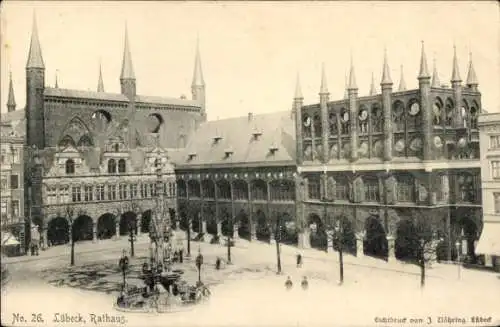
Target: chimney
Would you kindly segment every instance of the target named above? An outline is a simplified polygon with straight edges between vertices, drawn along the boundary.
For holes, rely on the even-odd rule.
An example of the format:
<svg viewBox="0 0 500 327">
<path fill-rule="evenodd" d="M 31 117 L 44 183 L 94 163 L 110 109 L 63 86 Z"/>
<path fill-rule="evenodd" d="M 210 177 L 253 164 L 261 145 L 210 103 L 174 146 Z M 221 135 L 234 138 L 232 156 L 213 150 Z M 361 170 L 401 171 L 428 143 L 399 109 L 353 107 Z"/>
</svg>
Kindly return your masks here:
<svg viewBox="0 0 500 327">
<path fill-rule="evenodd" d="M 248 115 L 248 120 L 249 122 L 253 120 L 253 113 L 249 112 Z"/>
</svg>

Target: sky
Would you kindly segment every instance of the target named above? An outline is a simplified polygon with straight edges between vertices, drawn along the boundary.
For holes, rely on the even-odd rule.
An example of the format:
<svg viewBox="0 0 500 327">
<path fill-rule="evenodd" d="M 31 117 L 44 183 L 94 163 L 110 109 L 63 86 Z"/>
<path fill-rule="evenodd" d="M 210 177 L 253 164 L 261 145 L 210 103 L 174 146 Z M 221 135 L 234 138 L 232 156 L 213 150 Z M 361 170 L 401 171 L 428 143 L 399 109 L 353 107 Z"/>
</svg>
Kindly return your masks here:
<svg viewBox="0 0 500 327">
<path fill-rule="evenodd" d="M 198 36 L 206 88 L 208 120 L 214 119 L 287 110 L 291 109 L 297 73 L 300 77 L 305 104 L 318 102 L 322 62 L 325 66 L 331 100 L 342 99 L 344 92 L 345 77 L 352 56 L 360 96 L 368 95 L 372 73 L 379 91 L 384 51 L 386 47 L 394 88 L 398 87 L 402 66 L 408 89 L 416 88 L 421 45 L 424 40 L 430 70 L 436 59 L 441 82 L 450 85 L 453 49 L 455 43 L 462 80 L 466 80 L 469 57 L 471 51 L 482 94 L 483 108 L 491 112 L 500 112 L 500 11 L 496 1 L 395 2 L 89 2 L 47 2 L 3 1 L 1 17 L 1 111 L 6 112 L 9 72 L 12 72 L 17 107 L 23 109 L 25 102 L 25 72 L 34 12 L 37 18 L 40 41 L 46 68 L 46 86 L 54 86 L 56 73 L 60 88 L 96 90 L 100 61 L 102 66 L 105 91 L 119 93 L 119 78 L 123 53 L 124 30 L 127 23 L 138 94 L 172 97 L 191 96 L 190 87 L 193 73 L 196 42 Z"/>
</svg>

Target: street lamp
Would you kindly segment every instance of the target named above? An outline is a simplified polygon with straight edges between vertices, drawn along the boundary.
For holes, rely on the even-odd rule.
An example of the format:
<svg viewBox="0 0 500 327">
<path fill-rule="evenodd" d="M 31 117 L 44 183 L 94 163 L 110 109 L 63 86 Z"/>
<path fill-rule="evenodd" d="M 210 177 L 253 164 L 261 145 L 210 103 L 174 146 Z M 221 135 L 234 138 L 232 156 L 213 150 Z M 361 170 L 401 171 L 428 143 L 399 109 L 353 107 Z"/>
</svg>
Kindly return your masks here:
<svg viewBox="0 0 500 327">
<path fill-rule="evenodd" d="M 335 230 L 338 242 L 339 263 L 340 275 L 340 279 L 339 284 L 342 285 L 343 283 L 344 277 L 343 256 L 343 235 L 344 231 L 343 229 L 343 225 L 340 217 L 336 222 L 335 226 Z"/>
<path fill-rule="evenodd" d="M 134 241 L 136 240 L 135 233 L 136 224 L 135 221 L 130 221 L 129 224 L 129 239 L 131 247 L 131 257 L 134 257 Z"/>
<path fill-rule="evenodd" d="M 129 264 L 129 260 L 126 254 L 125 249 L 122 254 L 122 256 L 119 261 L 119 266 L 122 272 L 123 282 L 123 290 L 125 290 L 126 286 L 126 272 L 128 268 Z"/>
<path fill-rule="evenodd" d="M 276 246 L 277 256 L 277 274 L 281 274 L 282 271 L 280 253 L 280 249 L 281 229 L 281 218 L 280 214 L 278 214 L 276 222 L 275 237 Z"/>
<path fill-rule="evenodd" d="M 228 216 L 229 226 L 230 228 L 229 233 L 227 237 L 227 263 L 229 264 L 233 263 L 231 261 L 231 232 L 233 228 L 233 218 L 232 220 L 231 216 Z"/>
</svg>

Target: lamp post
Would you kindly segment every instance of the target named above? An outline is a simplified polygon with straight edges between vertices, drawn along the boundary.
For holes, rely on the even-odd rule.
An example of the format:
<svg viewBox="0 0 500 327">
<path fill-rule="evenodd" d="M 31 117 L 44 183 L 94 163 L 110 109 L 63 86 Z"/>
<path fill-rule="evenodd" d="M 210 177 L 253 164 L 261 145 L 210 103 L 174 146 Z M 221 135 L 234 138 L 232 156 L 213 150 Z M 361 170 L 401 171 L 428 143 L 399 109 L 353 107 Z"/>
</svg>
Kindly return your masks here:
<svg viewBox="0 0 500 327">
<path fill-rule="evenodd" d="M 340 274 L 340 279 L 339 284 L 341 285 L 343 284 L 344 276 L 343 255 L 343 228 L 341 220 L 341 218 L 339 218 L 336 222 L 335 228 L 336 234 L 338 241 L 339 264 Z"/>
<path fill-rule="evenodd" d="M 276 246 L 277 256 L 277 274 L 281 274 L 282 270 L 281 263 L 280 251 L 281 227 L 281 218 L 280 214 L 278 214 L 276 222 L 275 235 Z"/>
<path fill-rule="evenodd" d="M 229 224 L 230 229 L 229 233 L 227 237 L 227 263 L 229 264 L 233 263 L 231 261 L 231 232 L 233 228 L 232 224 L 233 222 L 233 218 L 232 220 L 231 216 L 228 216 Z"/>
<path fill-rule="evenodd" d="M 199 248 L 197 257 L 196 258 L 196 266 L 198 270 L 198 284 L 201 285 L 201 268 L 203 264 L 203 256 L 201 253 L 201 248 Z"/>
<path fill-rule="evenodd" d="M 460 258 L 460 251 L 459 253 L 460 247 L 460 241 L 456 241 L 455 245 L 456 247 L 457 255 L 457 259 L 458 275 L 458 279 L 461 279 Z"/>
<path fill-rule="evenodd" d="M 134 249 L 134 241 L 136 240 L 135 233 L 135 229 L 136 225 L 134 221 L 130 221 L 132 222 L 129 222 L 129 239 L 131 247 L 131 257 L 134 257 L 135 254 Z"/>
<path fill-rule="evenodd" d="M 125 291 L 126 285 L 126 272 L 128 268 L 129 262 L 129 260 L 127 256 L 126 257 L 125 249 L 122 254 L 122 256 L 119 261 L 119 266 L 122 272 L 123 282 L 123 288 Z"/>
</svg>

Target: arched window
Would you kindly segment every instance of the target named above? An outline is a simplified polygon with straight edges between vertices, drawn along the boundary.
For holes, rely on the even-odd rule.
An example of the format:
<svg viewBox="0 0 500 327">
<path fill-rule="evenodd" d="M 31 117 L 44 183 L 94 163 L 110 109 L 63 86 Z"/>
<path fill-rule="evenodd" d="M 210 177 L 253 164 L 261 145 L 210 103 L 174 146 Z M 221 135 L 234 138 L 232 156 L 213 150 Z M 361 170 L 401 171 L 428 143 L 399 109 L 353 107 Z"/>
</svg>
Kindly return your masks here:
<svg viewBox="0 0 500 327">
<path fill-rule="evenodd" d="M 477 129 L 478 117 L 478 112 L 476 108 L 477 107 L 471 107 L 470 111 L 471 129 Z"/>
<path fill-rule="evenodd" d="M 75 164 L 73 160 L 72 159 L 68 159 L 65 164 L 65 170 L 66 174 L 74 174 L 75 172 Z"/>
<path fill-rule="evenodd" d="M 116 173 L 116 161 L 114 159 L 110 159 L 108 162 L 108 173 Z"/>
<path fill-rule="evenodd" d="M 117 143 L 113 145 L 114 152 L 119 152 L 119 144 Z"/>
<path fill-rule="evenodd" d="M 454 104 L 452 100 L 448 98 L 446 101 L 445 110 L 445 125 L 448 126 L 452 126 L 453 120 L 454 111 L 453 113 L 454 105 Z"/>
<path fill-rule="evenodd" d="M 322 123 L 321 118 L 319 114 L 315 114 L 313 120 L 314 127 L 314 131 L 315 137 L 321 137 L 322 135 Z"/>
<path fill-rule="evenodd" d="M 304 115 L 303 118 L 303 133 L 304 137 L 308 138 L 312 137 L 312 131 L 311 126 L 312 122 L 310 117 L 308 115 Z"/>
<path fill-rule="evenodd" d="M 126 161 L 124 159 L 120 159 L 118 162 L 118 172 L 121 173 L 125 173 L 126 171 Z"/>
</svg>

